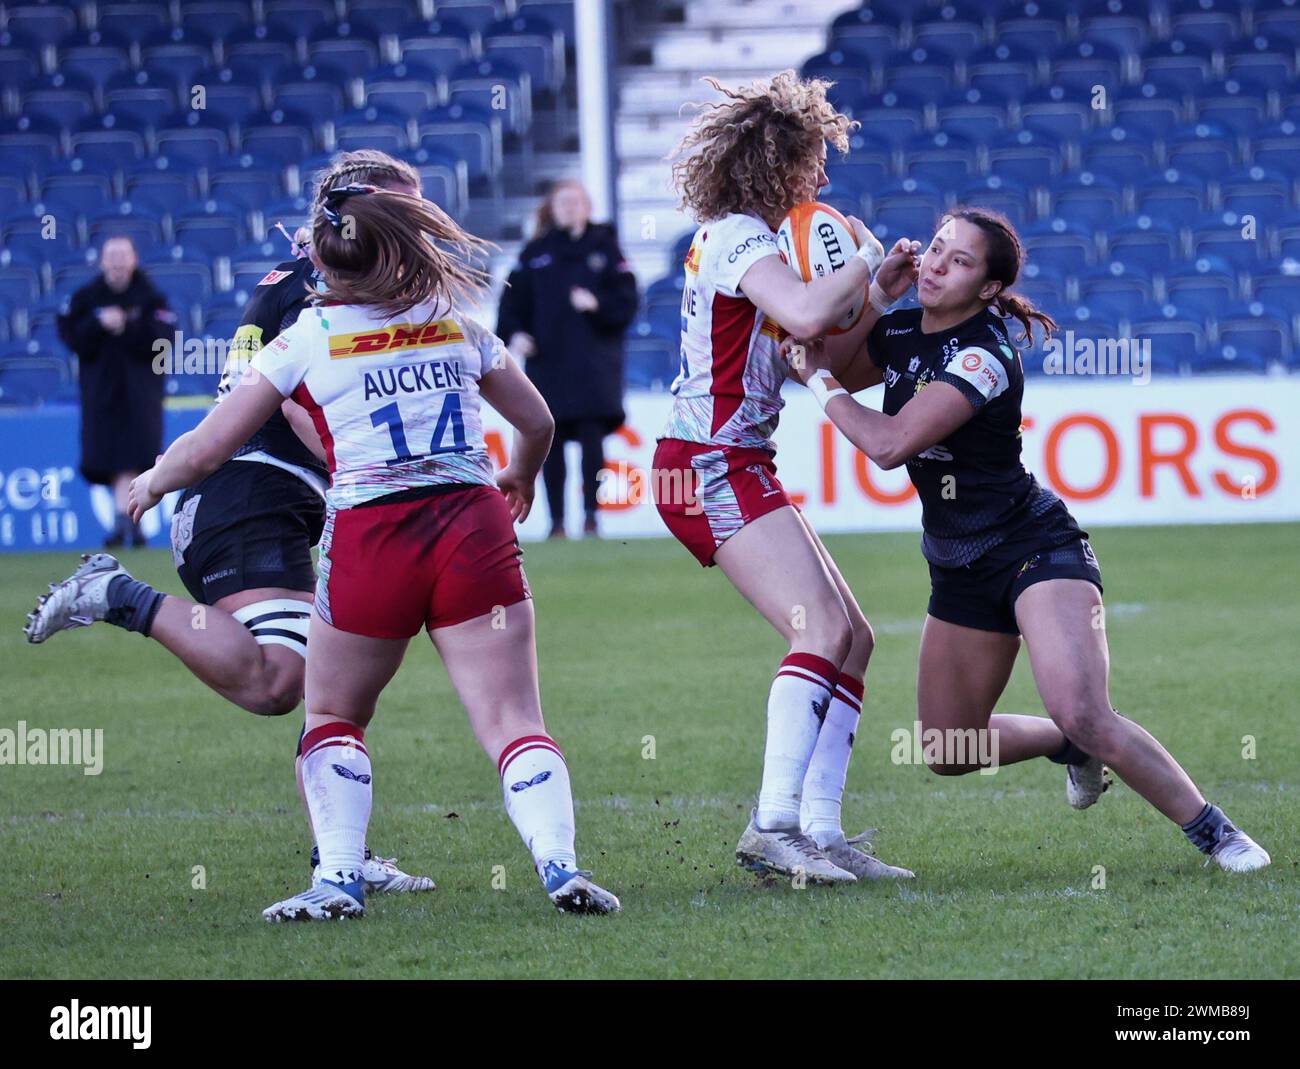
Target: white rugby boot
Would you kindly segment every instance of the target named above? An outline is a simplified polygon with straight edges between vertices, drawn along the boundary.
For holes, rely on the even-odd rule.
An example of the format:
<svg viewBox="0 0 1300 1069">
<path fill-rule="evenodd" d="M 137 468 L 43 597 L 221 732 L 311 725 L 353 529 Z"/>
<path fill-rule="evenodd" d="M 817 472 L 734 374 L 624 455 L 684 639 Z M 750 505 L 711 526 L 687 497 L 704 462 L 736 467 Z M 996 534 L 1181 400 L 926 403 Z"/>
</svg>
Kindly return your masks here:
<svg viewBox="0 0 1300 1069">
<path fill-rule="evenodd" d="M 559 912 L 581 914 L 609 914 L 621 911 L 621 903 L 615 895 L 599 886 L 589 879 L 591 872 L 566 869 L 553 862 L 546 864 L 540 875 L 547 894 Z"/>
<path fill-rule="evenodd" d="M 847 839 L 842 835 L 819 847 L 828 859 L 837 866 L 853 874 L 856 878 L 869 880 L 886 879 L 915 879 L 915 873 L 908 869 L 887 864 L 874 856 L 871 852 L 870 836 L 876 833 L 874 828 Z"/>
<path fill-rule="evenodd" d="M 1067 775 L 1066 794 L 1069 804 L 1078 811 L 1092 806 L 1109 787 L 1110 783 L 1105 777 L 1105 767 L 1101 759 L 1090 756 L 1087 761 L 1080 765 L 1066 765 Z"/>
<path fill-rule="evenodd" d="M 736 848 L 736 863 L 756 873 L 773 873 L 792 877 L 803 876 L 809 883 L 830 884 L 855 882 L 857 877 L 831 861 L 801 829 L 797 824 L 787 828 L 762 829 L 757 824 L 757 810 L 751 811 L 751 819 Z"/>
<path fill-rule="evenodd" d="M 23 630 L 29 642 L 35 644 L 42 643 L 59 631 L 89 626 L 94 622 L 103 620 L 108 611 L 107 590 L 111 581 L 119 575 L 129 575 L 116 558 L 109 553 L 82 554 L 82 564 L 66 580 L 50 584 L 48 593 L 41 595 L 36 606 L 28 616 Z"/>
<path fill-rule="evenodd" d="M 437 889 L 432 877 L 411 875 L 398 868 L 395 858 L 384 858 L 373 855 L 368 852 L 361 869 L 366 894 L 398 894 L 430 891 Z M 313 870 L 313 886 L 321 883 L 321 870 L 318 864 Z"/>
<path fill-rule="evenodd" d="M 364 916 L 364 884 L 360 881 L 346 886 L 329 881 L 321 881 L 306 891 L 276 903 L 262 911 L 262 916 L 266 921 L 274 923 L 289 921 L 320 921 L 344 918 L 358 918 Z"/>
<path fill-rule="evenodd" d="M 1206 865 L 1212 859 L 1224 871 L 1237 873 L 1254 871 L 1271 865 L 1271 858 L 1267 851 L 1246 834 L 1229 823 L 1225 828 L 1229 828 L 1210 853 Z"/>
</svg>

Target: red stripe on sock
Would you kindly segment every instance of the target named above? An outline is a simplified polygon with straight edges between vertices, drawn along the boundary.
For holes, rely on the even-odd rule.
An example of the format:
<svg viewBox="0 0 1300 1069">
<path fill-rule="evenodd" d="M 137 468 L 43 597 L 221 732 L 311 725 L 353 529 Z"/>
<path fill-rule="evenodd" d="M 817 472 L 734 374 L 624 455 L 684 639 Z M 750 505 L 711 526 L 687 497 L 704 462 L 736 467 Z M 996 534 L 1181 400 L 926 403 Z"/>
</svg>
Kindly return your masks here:
<svg viewBox="0 0 1300 1069">
<path fill-rule="evenodd" d="M 553 739 L 545 735 L 533 735 L 521 737 L 508 744 L 501 752 L 498 762 L 498 769 L 499 775 L 504 775 L 504 771 L 508 764 L 521 754 L 529 750 L 539 748 L 550 749 L 564 760 L 563 753 Z"/>
<path fill-rule="evenodd" d="M 777 672 L 777 678 L 785 677 L 796 678 L 811 683 L 828 691 L 832 691 L 831 685 L 818 676 L 811 674 L 799 669 L 789 668 L 784 668 Z"/>
<path fill-rule="evenodd" d="M 839 691 L 846 692 L 845 694 L 835 694 L 839 698 L 860 711 L 865 691 L 865 683 L 864 678 L 851 676 L 841 673 L 837 679 L 836 685 Z"/>
<path fill-rule="evenodd" d="M 304 733 L 301 740 L 299 753 L 304 757 L 322 743 L 330 742 L 334 745 L 354 745 L 366 752 L 363 744 L 364 730 L 356 725 L 342 722 L 336 722 L 315 728 Z"/>
<path fill-rule="evenodd" d="M 784 658 L 781 664 L 781 668 L 793 667 L 801 669 L 819 677 L 824 686 L 829 690 L 833 690 L 834 684 L 839 675 L 838 667 L 829 661 L 816 655 L 802 652 L 792 652 Z"/>
</svg>

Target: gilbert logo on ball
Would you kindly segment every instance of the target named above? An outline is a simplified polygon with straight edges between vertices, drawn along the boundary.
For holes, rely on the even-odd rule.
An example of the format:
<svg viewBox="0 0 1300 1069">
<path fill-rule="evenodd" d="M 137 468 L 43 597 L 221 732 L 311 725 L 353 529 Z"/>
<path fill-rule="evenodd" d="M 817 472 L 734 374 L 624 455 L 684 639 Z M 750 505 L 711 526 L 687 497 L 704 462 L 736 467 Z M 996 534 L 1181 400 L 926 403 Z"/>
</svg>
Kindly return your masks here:
<svg viewBox="0 0 1300 1069">
<path fill-rule="evenodd" d="M 778 250 L 784 261 L 793 267 L 806 282 L 840 270 L 857 250 L 857 242 L 848 221 L 837 211 L 828 205 L 816 202 L 810 202 L 795 206 L 783 220 L 777 234 Z M 859 319 L 866 303 L 867 291 L 865 286 L 863 292 L 846 314 L 828 333 L 840 334 L 850 330 Z"/>
</svg>

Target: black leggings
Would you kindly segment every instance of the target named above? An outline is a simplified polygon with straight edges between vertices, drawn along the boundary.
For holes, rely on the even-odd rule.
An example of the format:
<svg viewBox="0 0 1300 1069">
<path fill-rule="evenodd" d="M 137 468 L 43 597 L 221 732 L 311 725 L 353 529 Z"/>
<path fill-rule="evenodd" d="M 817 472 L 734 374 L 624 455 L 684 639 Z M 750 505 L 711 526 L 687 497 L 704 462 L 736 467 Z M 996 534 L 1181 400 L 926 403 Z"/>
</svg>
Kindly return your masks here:
<svg viewBox="0 0 1300 1069">
<path fill-rule="evenodd" d="M 599 473 L 603 465 L 603 440 L 606 434 L 606 422 L 594 420 L 557 420 L 554 440 L 549 454 L 543 465 L 543 475 L 552 527 L 562 526 L 564 522 L 564 488 L 566 479 L 565 442 L 578 441 L 582 452 L 581 467 L 583 483 L 584 510 L 589 518 L 597 512 L 597 493 L 599 485 Z"/>
</svg>

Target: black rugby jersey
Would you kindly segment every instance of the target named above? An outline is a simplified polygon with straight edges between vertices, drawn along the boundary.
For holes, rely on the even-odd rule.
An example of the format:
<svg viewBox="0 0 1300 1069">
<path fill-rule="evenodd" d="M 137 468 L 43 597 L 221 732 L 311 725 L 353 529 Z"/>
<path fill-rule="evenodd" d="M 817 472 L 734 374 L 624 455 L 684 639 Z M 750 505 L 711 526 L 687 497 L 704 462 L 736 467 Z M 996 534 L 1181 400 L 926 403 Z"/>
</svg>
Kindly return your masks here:
<svg viewBox="0 0 1300 1069">
<path fill-rule="evenodd" d="M 1009 342 L 1003 320 L 986 309 L 947 330 L 927 335 L 921 331 L 922 308 L 910 308 L 882 315 L 868 336 L 869 357 L 884 373 L 885 393 L 882 411 L 892 416 L 931 382 L 946 382 L 957 388 L 976 410 L 973 418 L 938 443 L 907 461 L 908 472 L 922 502 L 923 554 L 929 562 L 945 568 L 967 565 L 1002 543 L 1034 534 L 1037 526 L 1051 541 L 1065 541 L 1079 532 L 1063 503 L 1053 492 L 1040 486 L 1021 461 L 1021 408 L 1025 376 L 1019 354 Z"/>
<path fill-rule="evenodd" d="M 260 348 L 271 341 L 286 327 L 292 324 L 306 305 L 314 286 L 315 270 L 310 260 L 305 257 L 281 263 L 257 284 L 245 308 L 241 324 L 236 332 L 217 391 L 216 400 L 220 402 L 237 384 L 239 374 Z M 329 480 L 328 469 L 300 440 L 281 411 L 277 412 L 235 452 L 231 460 L 257 453 L 316 474 L 325 486 Z"/>
</svg>

